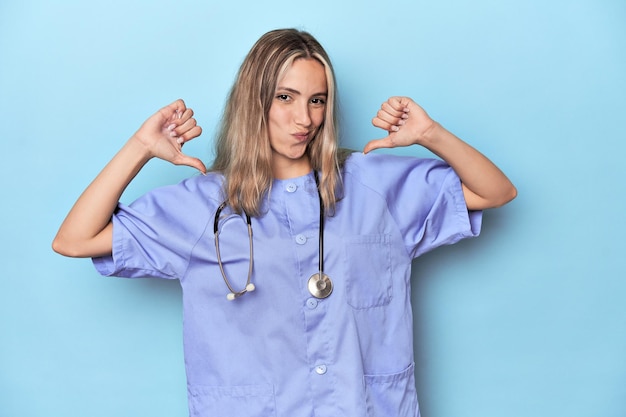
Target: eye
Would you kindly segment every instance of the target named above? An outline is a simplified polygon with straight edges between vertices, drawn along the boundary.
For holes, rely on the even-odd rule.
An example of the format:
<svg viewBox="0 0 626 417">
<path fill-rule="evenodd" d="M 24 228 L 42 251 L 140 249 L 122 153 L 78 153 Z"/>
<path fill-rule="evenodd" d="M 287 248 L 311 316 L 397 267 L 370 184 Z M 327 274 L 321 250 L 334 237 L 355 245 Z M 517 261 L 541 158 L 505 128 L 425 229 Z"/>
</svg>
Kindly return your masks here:
<svg viewBox="0 0 626 417">
<path fill-rule="evenodd" d="M 278 94 L 277 96 L 276 94 L 276 99 L 280 100 L 281 101 L 288 101 L 290 100 L 290 96 L 286 94 Z"/>
<path fill-rule="evenodd" d="M 311 101 L 312 104 L 321 106 L 322 105 L 326 104 L 326 100 L 323 98 L 312 98 Z"/>
</svg>

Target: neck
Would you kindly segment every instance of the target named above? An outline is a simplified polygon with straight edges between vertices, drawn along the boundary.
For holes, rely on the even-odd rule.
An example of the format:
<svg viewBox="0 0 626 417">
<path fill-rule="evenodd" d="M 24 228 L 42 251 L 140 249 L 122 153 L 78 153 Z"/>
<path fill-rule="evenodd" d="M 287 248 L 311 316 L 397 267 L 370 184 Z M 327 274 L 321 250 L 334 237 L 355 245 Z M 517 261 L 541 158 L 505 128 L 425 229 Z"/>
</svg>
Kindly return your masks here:
<svg viewBox="0 0 626 417">
<path fill-rule="evenodd" d="M 312 169 L 308 157 L 296 160 L 278 160 L 274 159 L 272 162 L 272 169 L 274 178 L 279 180 L 299 177 L 308 174 Z"/>
</svg>

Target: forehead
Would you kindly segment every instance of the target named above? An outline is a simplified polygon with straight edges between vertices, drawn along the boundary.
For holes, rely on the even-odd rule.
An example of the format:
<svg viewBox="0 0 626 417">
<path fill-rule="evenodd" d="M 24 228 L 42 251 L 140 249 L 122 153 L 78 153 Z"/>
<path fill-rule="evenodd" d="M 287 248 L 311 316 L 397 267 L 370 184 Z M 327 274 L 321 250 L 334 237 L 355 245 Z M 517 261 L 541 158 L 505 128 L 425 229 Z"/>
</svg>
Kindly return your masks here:
<svg viewBox="0 0 626 417">
<path fill-rule="evenodd" d="M 295 60 L 285 68 L 278 80 L 277 88 L 288 88 L 297 90 L 301 92 L 314 91 L 318 93 L 327 91 L 327 84 L 326 73 L 324 65 L 317 60 L 312 58 L 300 58 Z"/>
</svg>

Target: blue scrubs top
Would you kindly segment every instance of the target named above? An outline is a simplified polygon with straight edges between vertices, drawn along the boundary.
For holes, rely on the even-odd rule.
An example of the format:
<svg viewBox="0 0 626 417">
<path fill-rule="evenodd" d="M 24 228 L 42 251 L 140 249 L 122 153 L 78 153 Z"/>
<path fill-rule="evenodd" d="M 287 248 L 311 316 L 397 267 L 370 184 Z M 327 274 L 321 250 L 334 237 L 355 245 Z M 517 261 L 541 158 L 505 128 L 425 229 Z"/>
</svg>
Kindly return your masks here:
<svg viewBox="0 0 626 417">
<path fill-rule="evenodd" d="M 189 178 L 179 184 L 155 189 L 128 206 L 120 204 L 113 218 L 113 255 L 94 259 L 95 266 L 104 276 L 177 278 L 182 286 L 184 315 L 184 345 L 190 416 L 274 417 L 420 416 L 415 388 L 410 280 L 411 260 L 436 247 L 479 234 L 482 212 L 467 212 L 459 178 L 449 166 L 438 160 L 356 153 L 347 160 L 343 169 L 344 197 L 337 203 L 335 215 L 326 218 L 324 233 L 324 270 L 334 283 L 333 293 L 326 299 L 313 298 L 306 287 L 309 277 L 318 271 L 319 200 L 313 175 L 274 181 L 262 216 L 252 218 L 254 249 L 253 282 L 257 289 L 231 302 L 225 298 L 228 292 L 218 268 L 213 232 L 214 215 L 222 200 L 222 176 L 216 173 Z M 226 274 L 236 289 L 245 288 L 249 259 L 249 242 L 244 216 L 236 215 L 226 208 L 220 221 L 220 250 Z"/>
</svg>

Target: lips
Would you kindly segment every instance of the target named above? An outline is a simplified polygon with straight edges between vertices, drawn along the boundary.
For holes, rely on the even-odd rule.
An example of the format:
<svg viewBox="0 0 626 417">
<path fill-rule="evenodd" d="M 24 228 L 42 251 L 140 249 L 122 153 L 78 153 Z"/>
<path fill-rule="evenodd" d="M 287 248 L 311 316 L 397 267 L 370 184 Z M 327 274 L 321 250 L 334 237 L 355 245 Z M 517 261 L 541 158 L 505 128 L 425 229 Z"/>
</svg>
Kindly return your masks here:
<svg viewBox="0 0 626 417">
<path fill-rule="evenodd" d="M 300 141 L 306 141 L 308 138 L 310 134 L 310 132 L 306 131 L 304 132 L 297 132 L 291 135 L 293 136 Z"/>
</svg>

